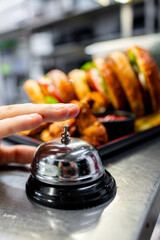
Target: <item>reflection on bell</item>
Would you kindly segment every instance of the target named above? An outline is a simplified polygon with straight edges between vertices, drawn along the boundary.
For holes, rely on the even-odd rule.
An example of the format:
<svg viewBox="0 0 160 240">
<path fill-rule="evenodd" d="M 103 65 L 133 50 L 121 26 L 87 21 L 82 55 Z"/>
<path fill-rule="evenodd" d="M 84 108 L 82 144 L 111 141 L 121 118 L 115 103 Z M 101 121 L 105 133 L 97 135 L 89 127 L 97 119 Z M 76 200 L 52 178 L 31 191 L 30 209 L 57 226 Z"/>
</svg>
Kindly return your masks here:
<svg viewBox="0 0 160 240">
<path fill-rule="evenodd" d="M 62 209 L 80 209 L 95 206 L 111 200 L 115 196 L 116 190 L 116 186 L 115 181 L 111 175 L 104 169 L 97 151 L 93 146 L 82 140 L 75 138 L 70 138 L 66 125 L 62 134 L 62 138 L 54 141 L 43 143 L 37 148 L 31 168 L 31 174 L 26 184 L 26 192 L 29 198 L 34 201 L 45 206 Z"/>
</svg>

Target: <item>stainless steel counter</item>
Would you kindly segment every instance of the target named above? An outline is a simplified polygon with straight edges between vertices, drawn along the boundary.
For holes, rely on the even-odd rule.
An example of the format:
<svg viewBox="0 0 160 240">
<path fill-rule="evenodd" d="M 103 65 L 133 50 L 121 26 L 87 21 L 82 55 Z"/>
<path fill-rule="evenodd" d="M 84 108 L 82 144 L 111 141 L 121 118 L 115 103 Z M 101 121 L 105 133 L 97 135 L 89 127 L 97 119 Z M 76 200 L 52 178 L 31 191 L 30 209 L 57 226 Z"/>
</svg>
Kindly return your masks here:
<svg viewBox="0 0 160 240">
<path fill-rule="evenodd" d="M 104 204 L 94 208 L 75 211 L 68 211 L 51 209 L 34 204 L 27 199 L 25 192 L 25 184 L 29 174 L 29 166 L 24 167 L 16 165 L 1 168 L 0 175 L 0 239 L 7 240 L 41 239 L 45 240 L 54 239 L 58 240 L 62 239 L 71 240 L 86 240 L 90 239 L 95 240 L 120 240 L 118 239 L 127 240 L 149 239 L 158 216 L 160 209 L 160 137 L 158 137 L 139 145 L 107 159 L 104 163 L 107 167 L 107 169 L 114 177 L 117 183 L 117 194 L 113 201 L 108 205 Z M 108 163 L 112 164 L 108 168 Z"/>
</svg>

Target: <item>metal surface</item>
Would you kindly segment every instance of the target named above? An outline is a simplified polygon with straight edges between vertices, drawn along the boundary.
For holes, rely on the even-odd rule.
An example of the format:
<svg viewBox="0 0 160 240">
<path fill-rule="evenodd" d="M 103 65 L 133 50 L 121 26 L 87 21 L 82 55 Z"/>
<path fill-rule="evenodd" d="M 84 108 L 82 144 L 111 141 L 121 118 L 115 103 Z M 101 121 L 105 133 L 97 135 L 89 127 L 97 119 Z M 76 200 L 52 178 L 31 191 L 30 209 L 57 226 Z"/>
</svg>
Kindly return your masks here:
<svg viewBox="0 0 160 240">
<path fill-rule="evenodd" d="M 27 198 L 25 192 L 25 184 L 29 174 L 29 169 L 23 167 L 11 166 L 7 168 L 1 168 L 0 177 L 0 239 L 6 240 L 10 239 L 14 240 L 35 239 L 46 239 L 44 240 L 54 239 L 58 240 L 60 239 L 77 240 L 81 239 L 86 240 L 90 239 L 95 240 L 107 240 L 105 239 L 114 240 L 121 239 L 126 240 L 149 239 L 160 210 L 160 154 L 160 136 L 136 147 L 125 151 L 108 159 L 105 164 L 111 163 L 111 167 L 107 168 L 116 180 L 118 187 L 116 197 L 108 206 L 102 205 L 94 208 L 77 211 L 67 211 L 50 209 L 31 203 Z"/>
</svg>

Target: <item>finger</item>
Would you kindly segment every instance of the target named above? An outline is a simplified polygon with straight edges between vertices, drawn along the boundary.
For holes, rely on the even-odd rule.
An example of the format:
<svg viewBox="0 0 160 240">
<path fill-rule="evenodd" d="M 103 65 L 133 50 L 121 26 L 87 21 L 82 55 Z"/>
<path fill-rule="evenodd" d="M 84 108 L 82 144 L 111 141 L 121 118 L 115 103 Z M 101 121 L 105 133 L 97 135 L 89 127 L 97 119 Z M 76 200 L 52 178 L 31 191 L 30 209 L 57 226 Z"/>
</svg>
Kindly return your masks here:
<svg viewBox="0 0 160 240">
<path fill-rule="evenodd" d="M 34 154 L 36 147 L 30 146 L 20 145 L 16 145 L 18 146 L 1 146 L 0 151 L 0 165 L 6 165 L 7 163 L 11 163 L 15 162 L 16 163 L 20 163 L 24 164 L 31 163 L 33 159 Z"/>
<path fill-rule="evenodd" d="M 1 106 L 0 109 L 0 119 L 11 118 L 20 115 L 24 115 L 29 114 L 36 113 L 40 114 L 43 118 L 43 122 L 63 121 L 64 120 L 68 119 L 73 118 L 79 113 L 79 108 L 77 105 L 73 104 L 37 104 L 27 103 L 25 104 L 18 104 L 5 106 Z"/>
<path fill-rule="evenodd" d="M 30 129 L 34 129 L 40 126 L 42 122 L 43 119 L 42 116 L 36 113 L 36 114 L 23 115 L 11 118 L 7 118 L 7 119 L 0 120 L 0 138 L 3 138 L 21 131 L 29 130 Z"/>
</svg>

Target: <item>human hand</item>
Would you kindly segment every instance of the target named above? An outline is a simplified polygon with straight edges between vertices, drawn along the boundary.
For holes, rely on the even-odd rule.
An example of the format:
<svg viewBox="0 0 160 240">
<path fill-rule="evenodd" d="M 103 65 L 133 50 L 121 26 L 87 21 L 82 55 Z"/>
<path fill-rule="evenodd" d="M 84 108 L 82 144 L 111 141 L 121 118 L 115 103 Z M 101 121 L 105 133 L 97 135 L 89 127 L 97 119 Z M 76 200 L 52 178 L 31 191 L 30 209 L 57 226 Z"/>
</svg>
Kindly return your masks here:
<svg viewBox="0 0 160 240">
<path fill-rule="evenodd" d="M 79 109 L 77 105 L 73 104 L 37 104 L 28 103 L 24 104 L 20 104 L 5 106 L 0 106 L 0 139 L 16 133 L 17 132 L 34 129 L 40 126 L 44 122 L 63 121 L 67 119 L 73 118 L 79 113 Z M 0 166 L 11 162 L 22 163 L 31 163 L 32 161 L 35 150 L 35 147 L 30 146 L 18 145 L 9 147 L 7 146 L 0 146 Z"/>
</svg>

